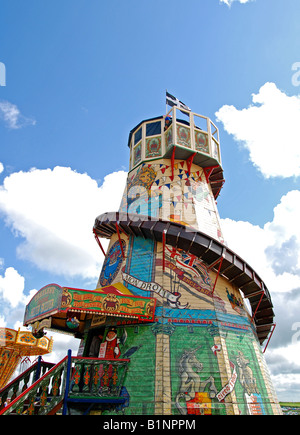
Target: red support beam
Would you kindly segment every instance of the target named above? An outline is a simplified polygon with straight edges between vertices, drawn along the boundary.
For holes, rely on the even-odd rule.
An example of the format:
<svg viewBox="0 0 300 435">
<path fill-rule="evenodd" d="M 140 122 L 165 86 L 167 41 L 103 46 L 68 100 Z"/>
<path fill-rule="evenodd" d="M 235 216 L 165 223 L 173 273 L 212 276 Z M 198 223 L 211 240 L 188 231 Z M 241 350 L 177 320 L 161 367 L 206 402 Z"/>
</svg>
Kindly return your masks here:
<svg viewBox="0 0 300 435">
<path fill-rule="evenodd" d="M 210 266 L 210 268 L 217 264 L 219 262 L 220 262 L 219 267 L 218 269 L 216 278 L 214 284 L 212 292 L 213 295 L 214 293 L 214 292 L 216 285 L 220 272 L 223 260 L 223 257 L 222 257 L 216 261 L 214 264 Z"/>
<path fill-rule="evenodd" d="M 261 293 L 261 296 L 256 308 L 254 313 L 251 319 L 251 322 L 253 322 L 253 320 L 259 307 L 261 302 L 264 295 L 264 289 Z"/>
<path fill-rule="evenodd" d="M 276 323 L 274 323 L 273 326 L 273 328 L 267 342 L 265 347 L 263 351 L 264 354 L 267 348 L 271 338 L 275 329 L 276 325 Z"/>
<path fill-rule="evenodd" d="M 93 230 L 94 236 L 104 256 L 106 256 L 106 254 L 103 248 L 99 238 L 94 229 Z"/>
<path fill-rule="evenodd" d="M 215 198 L 217 198 L 225 182 L 225 180 L 221 180 L 221 184 L 222 183 L 220 187 L 215 194 Z"/>
<path fill-rule="evenodd" d="M 223 257 L 224 256 L 220 257 L 214 262 L 207 267 L 208 271 L 209 270 L 216 266 L 219 262 L 223 261 Z"/>
<path fill-rule="evenodd" d="M 213 166 L 203 168 L 207 183 L 209 182 L 209 180 L 210 176 L 215 168 L 219 168 L 218 167 L 217 165 Z"/>
<path fill-rule="evenodd" d="M 190 156 L 187 160 L 188 175 L 190 175 L 191 166 L 193 162 L 193 160 L 196 154 L 196 152 Z"/>
<path fill-rule="evenodd" d="M 119 243 L 121 250 L 123 258 L 125 258 L 125 256 L 122 243 L 120 235 L 118 223 L 116 221 L 116 228 L 118 236 L 119 242 Z"/>
</svg>

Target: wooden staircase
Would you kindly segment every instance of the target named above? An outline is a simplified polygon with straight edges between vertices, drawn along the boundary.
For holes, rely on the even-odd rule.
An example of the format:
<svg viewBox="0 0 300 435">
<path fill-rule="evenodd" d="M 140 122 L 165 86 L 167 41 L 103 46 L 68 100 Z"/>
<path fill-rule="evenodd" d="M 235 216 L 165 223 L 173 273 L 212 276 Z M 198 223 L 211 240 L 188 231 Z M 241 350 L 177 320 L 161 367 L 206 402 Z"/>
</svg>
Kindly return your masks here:
<svg viewBox="0 0 300 435">
<path fill-rule="evenodd" d="M 94 405 L 109 404 L 121 405 L 127 400 L 121 393 L 123 383 L 130 359 L 110 360 L 76 357 L 71 357 L 71 351 L 68 351 L 68 355 L 56 365 L 39 361 L 32 366 L 0 391 L 1 404 L 0 409 L 0 415 L 54 415 L 58 413 L 68 415 L 70 405 L 80 407 L 88 412 Z M 7 406 L 3 406 L 8 398 L 12 399 Z"/>
</svg>

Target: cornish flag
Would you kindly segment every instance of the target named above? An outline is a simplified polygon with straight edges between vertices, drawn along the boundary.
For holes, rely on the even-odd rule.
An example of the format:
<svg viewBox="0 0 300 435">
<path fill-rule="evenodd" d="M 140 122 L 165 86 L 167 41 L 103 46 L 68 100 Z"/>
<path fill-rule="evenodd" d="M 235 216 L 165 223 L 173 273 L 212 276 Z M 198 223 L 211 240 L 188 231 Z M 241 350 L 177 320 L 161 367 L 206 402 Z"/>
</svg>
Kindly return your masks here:
<svg viewBox="0 0 300 435">
<path fill-rule="evenodd" d="M 185 110 L 190 111 L 192 110 L 182 102 L 172 95 L 166 91 L 166 104 L 167 104 L 172 107 L 172 106 L 176 106 Z"/>
</svg>

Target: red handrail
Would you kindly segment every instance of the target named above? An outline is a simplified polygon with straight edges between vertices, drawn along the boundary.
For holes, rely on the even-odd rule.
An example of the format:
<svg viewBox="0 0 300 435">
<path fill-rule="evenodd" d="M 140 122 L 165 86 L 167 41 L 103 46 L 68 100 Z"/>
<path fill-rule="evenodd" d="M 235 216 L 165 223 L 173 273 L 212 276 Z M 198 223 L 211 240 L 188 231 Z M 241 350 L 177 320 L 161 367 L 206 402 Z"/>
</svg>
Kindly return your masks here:
<svg viewBox="0 0 300 435">
<path fill-rule="evenodd" d="M 130 362 L 130 359 L 121 359 L 116 358 L 114 359 L 98 358 L 92 357 L 88 357 L 72 356 L 72 360 L 78 359 L 81 360 L 94 360 L 107 362 L 110 361 L 117 361 Z"/>
<path fill-rule="evenodd" d="M 40 378 L 36 381 L 29 387 L 25 390 L 18 396 L 8 405 L 5 407 L 0 411 L 0 415 L 1 415 L 14 405 L 16 403 L 32 389 L 40 382 L 42 382 L 47 375 L 48 377 L 51 373 L 53 371 L 60 365 L 65 362 L 68 358 L 68 356 L 66 356 L 59 362 L 55 365 L 47 372 Z"/>
<path fill-rule="evenodd" d="M 47 372 L 19 395 L 8 405 L 0 411 L 0 415 L 7 412 L 12 407 L 25 396 L 38 385 L 38 383 L 42 382 L 47 376 L 51 376 L 52 372 L 53 372 L 69 358 L 68 354 L 66 357 L 65 357 L 59 362 L 55 365 Z M 110 362 L 130 362 L 130 359 L 113 359 L 97 358 L 96 360 L 105 362 L 109 363 Z M 71 356 L 71 361 L 82 360 L 95 360 L 95 358 L 91 357 L 90 357 Z"/>
<path fill-rule="evenodd" d="M 21 373 L 10 382 L 4 386 L 4 387 L 0 389 L 0 394 L 5 390 L 10 388 L 13 384 L 19 380 L 19 378 L 21 378 L 26 375 L 27 372 L 32 371 L 35 366 L 37 366 L 38 362 L 36 362 L 34 363 L 24 371 Z"/>
</svg>

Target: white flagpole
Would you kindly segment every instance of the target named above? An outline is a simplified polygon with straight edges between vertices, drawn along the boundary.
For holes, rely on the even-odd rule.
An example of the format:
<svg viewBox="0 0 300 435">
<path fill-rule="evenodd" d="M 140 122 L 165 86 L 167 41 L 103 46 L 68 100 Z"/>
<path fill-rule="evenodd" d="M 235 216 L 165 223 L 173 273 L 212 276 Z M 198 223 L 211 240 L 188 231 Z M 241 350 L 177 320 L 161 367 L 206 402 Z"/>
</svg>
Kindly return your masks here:
<svg viewBox="0 0 300 435">
<path fill-rule="evenodd" d="M 167 113 L 167 109 L 168 107 L 167 102 L 167 98 L 166 101 L 166 115 Z M 167 90 L 166 88 L 166 92 L 165 99 L 167 96 Z"/>
</svg>

